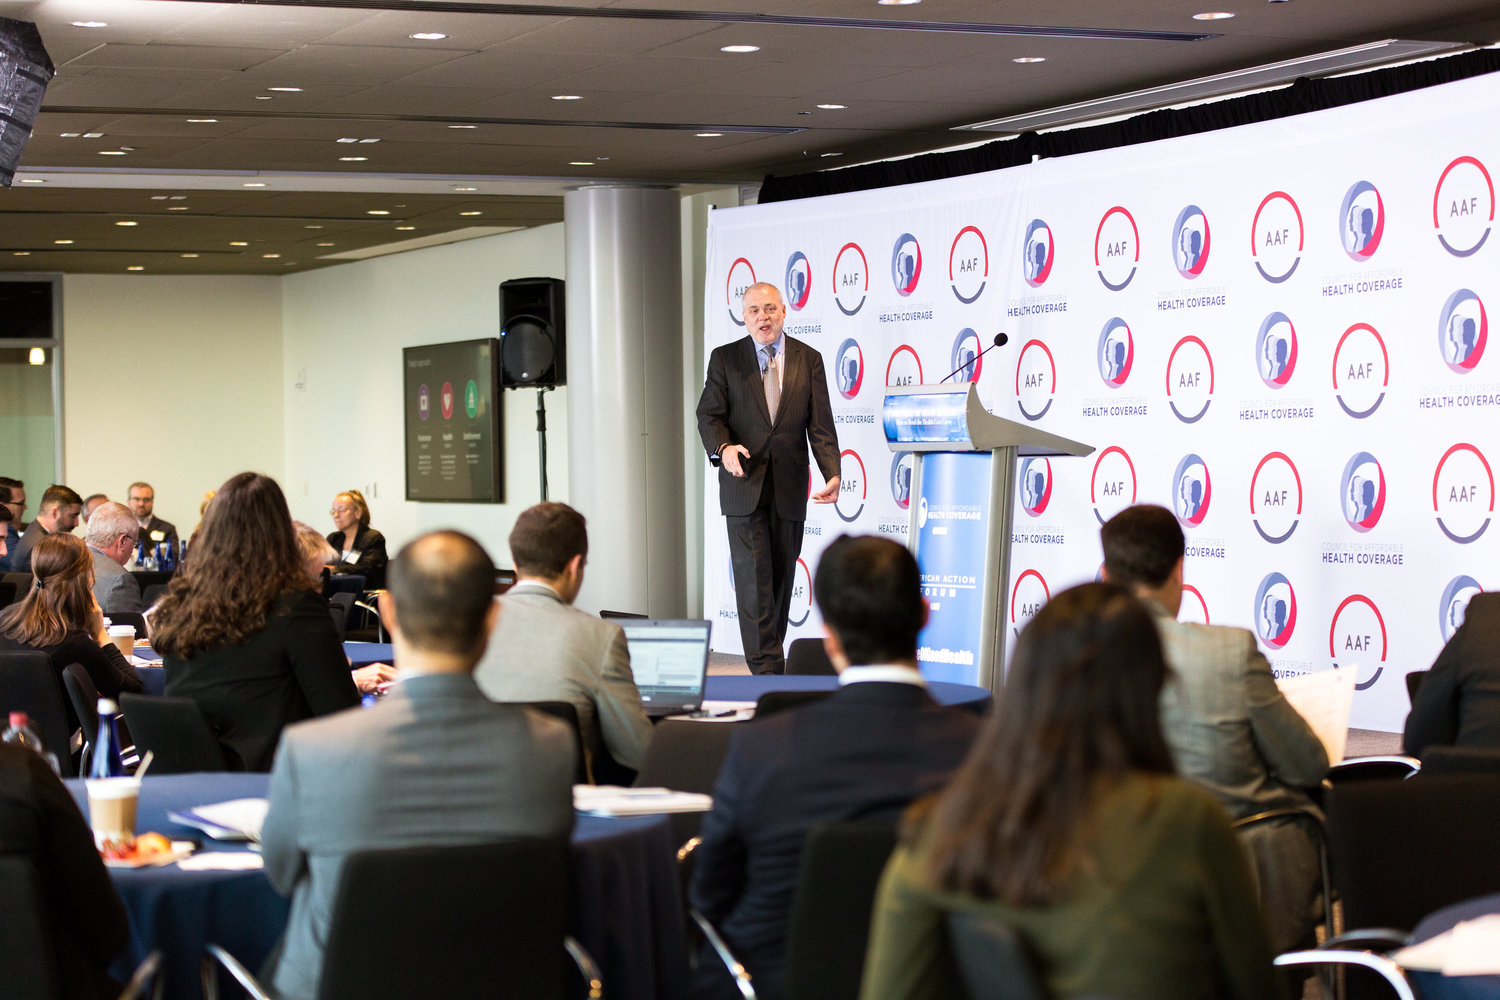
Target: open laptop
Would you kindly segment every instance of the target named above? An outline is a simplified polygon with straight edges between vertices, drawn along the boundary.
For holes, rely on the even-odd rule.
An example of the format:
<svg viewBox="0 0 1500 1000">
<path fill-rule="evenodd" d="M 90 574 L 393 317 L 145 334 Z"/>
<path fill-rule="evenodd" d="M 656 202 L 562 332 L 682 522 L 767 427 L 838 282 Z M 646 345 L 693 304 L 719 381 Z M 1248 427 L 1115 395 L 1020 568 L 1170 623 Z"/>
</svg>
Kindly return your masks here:
<svg viewBox="0 0 1500 1000">
<path fill-rule="evenodd" d="M 708 661 L 711 622 L 707 620 L 623 619 L 618 621 L 625 633 L 633 675 L 648 717 L 656 717 L 694 712 L 701 707 Z"/>
</svg>

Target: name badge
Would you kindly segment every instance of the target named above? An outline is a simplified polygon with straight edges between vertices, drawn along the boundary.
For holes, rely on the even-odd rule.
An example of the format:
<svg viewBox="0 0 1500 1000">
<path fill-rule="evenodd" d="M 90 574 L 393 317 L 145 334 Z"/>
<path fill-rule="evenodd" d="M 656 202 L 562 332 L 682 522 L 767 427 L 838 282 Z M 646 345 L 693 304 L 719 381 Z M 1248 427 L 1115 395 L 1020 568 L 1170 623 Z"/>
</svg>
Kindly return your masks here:
<svg viewBox="0 0 1500 1000">
<path fill-rule="evenodd" d="M 152 541 L 159 542 L 164 541 L 166 537 L 165 533 L 160 530 L 155 530 L 149 533 Z"/>
</svg>

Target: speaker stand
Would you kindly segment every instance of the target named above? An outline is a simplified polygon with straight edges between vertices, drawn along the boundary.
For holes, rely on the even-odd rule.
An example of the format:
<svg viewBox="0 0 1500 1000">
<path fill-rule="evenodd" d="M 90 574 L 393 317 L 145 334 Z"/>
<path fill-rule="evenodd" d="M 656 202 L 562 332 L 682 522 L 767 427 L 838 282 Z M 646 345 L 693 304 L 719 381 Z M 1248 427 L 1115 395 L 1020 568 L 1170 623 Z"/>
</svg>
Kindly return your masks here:
<svg viewBox="0 0 1500 1000">
<path fill-rule="evenodd" d="M 539 438 L 540 490 L 540 499 L 544 502 L 548 500 L 547 451 L 545 393 L 553 388 L 549 386 L 537 389 L 537 430 Z"/>
</svg>

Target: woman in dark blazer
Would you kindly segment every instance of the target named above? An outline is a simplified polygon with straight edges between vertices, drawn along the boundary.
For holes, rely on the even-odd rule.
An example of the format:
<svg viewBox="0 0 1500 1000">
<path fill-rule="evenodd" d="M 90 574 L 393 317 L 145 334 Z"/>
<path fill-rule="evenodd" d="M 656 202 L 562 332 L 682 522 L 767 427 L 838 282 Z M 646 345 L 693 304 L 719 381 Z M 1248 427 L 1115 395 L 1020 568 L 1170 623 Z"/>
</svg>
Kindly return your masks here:
<svg viewBox="0 0 1500 1000">
<path fill-rule="evenodd" d="M 305 574 L 284 495 L 272 478 L 244 472 L 225 483 L 208 508 L 190 556 L 173 579 L 153 618 L 152 647 L 163 653 L 167 695 L 195 699 L 214 728 L 232 766 L 249 771 L 269 771 L 281 731 L 287 724 L 356 706 L 360 700 L 326 603 Z"/>
<path fill-rule="evenodd" d="M 383 589 L 387 559 L 386 542 L 382 534 L 370 527 L 370 514 L 365 500 L 359 490 L 350 490 L 337 494 L 330 510 L 336 529 L 325 537 L 338 555 L 338 560 L 329 567 L 336 573 L 360 574 L 364 576 L 366 589 Z"/>
</svg>

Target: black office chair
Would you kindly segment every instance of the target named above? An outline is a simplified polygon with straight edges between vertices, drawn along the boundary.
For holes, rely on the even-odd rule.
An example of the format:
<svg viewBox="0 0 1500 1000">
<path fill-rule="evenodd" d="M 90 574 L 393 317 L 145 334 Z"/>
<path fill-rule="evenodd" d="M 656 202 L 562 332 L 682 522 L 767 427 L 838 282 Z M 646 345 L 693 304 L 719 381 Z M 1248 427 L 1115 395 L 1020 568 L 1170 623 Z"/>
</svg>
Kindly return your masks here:
<svg viewBox="0 0 1500 1000">
<path fill-rule="evenodd" d="M 1500 774 L 1500 749 L 1494 748 L 1444 746 L 1429 746 L 1423 751 L 1420 777 L 1424 780 L 1429 777 L 1465 774 Z"/>
<path fill-rule="evenodd" d="M 78 765 L 72 751 L 72 736 L 79 723 L 72 716 L 63 684 L 48 655 L 39 651 L 0 651 L 0 719 L 12 711 L 26 711 L 48 751 L 56 755 L 62 777 L 78 777 Z"/>
<path fill-rule="evenodd" d="M 334 902 L 318 1000 L 379 1000 L 387 998 L 501 996 L 541 1000 L 603 996 L 600 972 L 583 948 L 566 935 L 570 878 L 570 848 L 566 838 L 526 838 L 485 845 L 406 848 L 355 853 L 347 858 Z M 245 969 L 218 945 L 210 945 L 205 963 L 205 995 L 212 997 L 213 959 L 224 965 L 254 998 L 266 995 Z M 570 979 L 565 954 L 570 954 L 584 982 L 582 991 Z M 401 916 L 401 934 L 391 938 L 392 914 Z"/>
<path fill-rule="evenodd" d="M 649 619 L 649 615 L 640 613 L 608 610 L 602 610 L 598 613 L 600 618 L 606 620 L 645 620 Z"/>
<path fill-rule="evenodd" d="M 79 726 L 82 737 L 82 747 L 79 760 L 79 773 L 85 775 L 89 774 L 94 742 L 97 738 L 99 719 L 97 705 L 99 698 L 98 691 L 84 668 L 77 662 L 64 667 L 63 682 L 71 705 L 79 721 Z"/>
<path fill-rule="evenodd" d="M 793 710 L 829 697 L 833 691 L 782 690 L 764 692 L 757 700 L 753 718 L 761 719 L 781 711 Z"/>
<path fill-rule="evenodd" d="M 168 774 L 238 770 L 231 766 L 211 726 L 198 704 L 190 699 L 125 693 L 120 698 L 121 709 L 138 751 L 143 755 L 149 749 L 154 755 L 152 774 Z"/>
<path fill-rule="evenodd" d="M 6 583 L 14 587 L 13 602 L 23 600 L 30 591 L 34 581 L 34 575 L 29 572 L 6 572 L 0 575 L 0 583 Z"/>
<path fill-rule="evenodd" d="M 739 723 L 681 718 L 666 718 L 656 724 L 641 767 L 634 782 L 636 787 L 664 787 L 680 791 L 711 794 L 728 750 L 731 737 Z M 674 843 L 683 844 L 699 832 L 704 814 L 693 812 L 669 814 Z"/>
<path fill-rule="evenodd" d="M 345 641 L 347 626 L 352 613 L 356 598 L 355 593 L 344 591 L 329 594 L 328 601 L 330 610 L 340 642 Z"/>
<path fill-rule="evenodd" d="M 949 956 L 955 976 L 966 1000 L 988 1000 L 1002 997 L 1008 1000 L 1049 1000 L 1035 972 L 1034 962 L 1018 934 L 1009 926 L 976 914 L 952 911 L 945 918 Z"/>
<path fill-rule="evenodd" d="M 1427 675 L 1428 670 L 1408 672 L 1405 676 L 1405 683 L 1409 699 L 1409 703 L 1414 705 L 1418 692 Z"/>
<path fill-rule="evenodd" d="M 785 663 L 785 672 L 787 676 L 799 675 L 836 676 L 837 672 L 827 654 L 822 640 L 815 638 L 800 638 L 792 641 L 788 650 Z"/>
<path fill-rule="evenodd" d="M 7 607 L 19 600 L 16 585 L 10 582 L 0 581 L 0 608 Z"/>
<path fill-rule="evenodd" d="M 574 784 L 592 784 L 592 778 L 589 758 L 586 752 L 582 729 L 576 706 L 569 702 L 561 701 L 542 701 L 538 702 L 517 703 L 559 719 L 568 724 L 573 734 L 577 762 L 574 777 Z"/>
<path fill-rule="evenodd" d="M 104 613 L 113 625 L 131 625 L 135 630 L 135 639 L 147 639 L 147 625 L 143 614 L 139 612 L 130 612 L 117 611 Z"/>
</svg>

